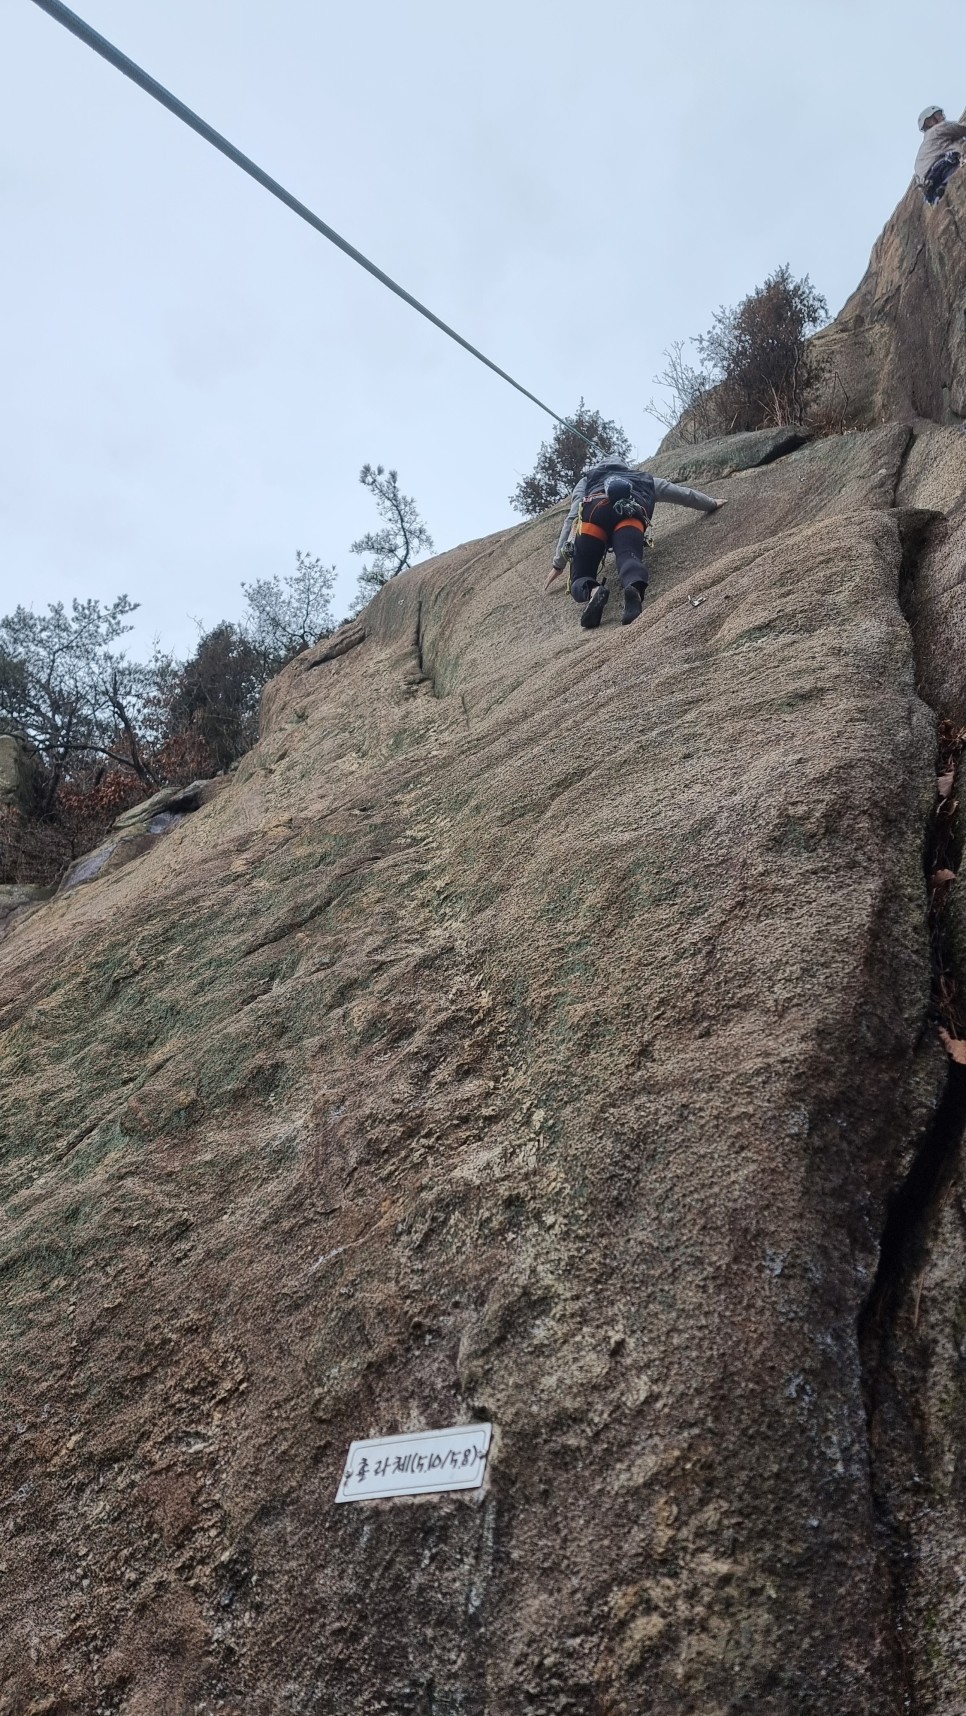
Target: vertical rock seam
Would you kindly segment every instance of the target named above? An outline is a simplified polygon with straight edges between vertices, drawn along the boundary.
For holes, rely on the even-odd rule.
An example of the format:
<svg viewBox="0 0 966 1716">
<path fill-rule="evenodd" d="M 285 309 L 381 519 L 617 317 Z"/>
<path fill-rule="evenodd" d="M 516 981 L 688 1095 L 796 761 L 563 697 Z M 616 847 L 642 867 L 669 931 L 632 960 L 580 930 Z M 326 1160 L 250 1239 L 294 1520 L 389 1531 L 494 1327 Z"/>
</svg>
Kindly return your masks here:
<svg viewBox="0 0 966 1716">
<path fill-rule="evenodd" d="M 966 1067 L 949 1056 L 941 1099 L 906 1172 L 888 1199 L 874 1281 L 858 1320 L 858 1336 L 869 1450 L 870 1480 L 874 1508 L 881 1527 L 891 1588 L 897 1669 L 907 1716 L 919 1716 L 917 1690 L 903 1623 L 912 1551 L 908 1529 L 898 1519 L 891 1497 L 888 1467 L 895 1440 L 882 1427 L 895 1388 L 893 1373 L 900 1316 L 917 1273 L 925 1258 L 934 1222 L 951 1185 L 966 1127 Z M 953 776 L 951 789 L 939 790 L 926 824 L 923 852 L 924 879 L 927 890 L 932 981 L 931 1002 L 922 1035 L 932 1028 L 959 1038 L 962 1027 L 956 997 L 962 980 L 947 917 L 950 885 L 938 882 L 936 877 L 958 866 L 960 842 L 955 827 L 955 790 L 965 737 L 937 710 L 937 782 Z M 899 600 L 910 630 L 917 664 L 919 653 L 912 595 L 933 528 L 945 517 L 940 513 L 908 509 L 898 514 L 902 551 Z"/>
</svg>

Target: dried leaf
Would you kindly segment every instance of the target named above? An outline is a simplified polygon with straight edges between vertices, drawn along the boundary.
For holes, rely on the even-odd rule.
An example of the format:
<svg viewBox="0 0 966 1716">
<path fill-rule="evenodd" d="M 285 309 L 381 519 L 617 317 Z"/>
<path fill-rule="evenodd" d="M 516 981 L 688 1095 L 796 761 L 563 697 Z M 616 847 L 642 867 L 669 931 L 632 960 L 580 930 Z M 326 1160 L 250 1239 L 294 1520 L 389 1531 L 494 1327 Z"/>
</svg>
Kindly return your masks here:
<svg viewBox="0 0 966 1716">
<path fill-rule="evenodd" d="M 952 790 L 954 781 L 954 772 L 951 771 L 937 777 L 937 790 L 941 798 L 948 798 Z"/>
<path fill-rule="evenodd" d="M 940 1027 L 939 1034 L 947 1053 L 954 1062 L 961 1065 L 966 1065 L 966 1040 L 952 1037 L 944 1028 Z"/>
</svg>

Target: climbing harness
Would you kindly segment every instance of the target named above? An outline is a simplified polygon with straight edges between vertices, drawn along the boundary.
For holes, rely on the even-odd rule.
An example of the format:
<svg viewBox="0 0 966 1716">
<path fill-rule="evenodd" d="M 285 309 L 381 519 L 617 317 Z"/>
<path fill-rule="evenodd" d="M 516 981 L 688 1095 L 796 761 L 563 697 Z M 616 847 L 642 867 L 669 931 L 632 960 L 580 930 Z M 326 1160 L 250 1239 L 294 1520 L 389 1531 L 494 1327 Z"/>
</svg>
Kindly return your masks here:
<svg viewBox="0 0 966 1716">
<path fill-rule="evenodd" d="M 578 509 L 576 535 L 588 535 L 610 546 L 612 531 L 595 522 L 593 515 L 602 502 L 611 510 L 617 514 L 620 522 L 615 528 L 633 527 L 647 533 L 650 521 L 644 507 L 634 498 L 613 501 L 605 488 L 583 498 Z M 585 508 L 589 509 L 585 517 Z"/>
<path fill-rule="evenodd" d="M 614 474 L 606 478 L 604 485 L 604 492 L 618 517 L 628 520 L 643 520 L 645 532 L 649 522 L 644 506 L 635 498 L 630 478 L 619 474 Z"/>
<path fill-rule="evenodd" d="M 35 4 L 151 96 L 380 282 L 478 360 L 556 421 L 572 431 L 593 450 L 598 451 L 597 444 L 576 427 L 574 423 L 556 413 L 379 268 L 175 96 L 59 0 L 32 0 Z"/>
<path fill-rule="evenodd" d="M 959 152 L 955 150 L 949 150 L 932 164 L 925 175 L 922 184 L 923 194 L 926 202 L 932 206 L 937 205 L 944 197 L 948 181 L 959 168 L 961 160 Z"/>
</svg>

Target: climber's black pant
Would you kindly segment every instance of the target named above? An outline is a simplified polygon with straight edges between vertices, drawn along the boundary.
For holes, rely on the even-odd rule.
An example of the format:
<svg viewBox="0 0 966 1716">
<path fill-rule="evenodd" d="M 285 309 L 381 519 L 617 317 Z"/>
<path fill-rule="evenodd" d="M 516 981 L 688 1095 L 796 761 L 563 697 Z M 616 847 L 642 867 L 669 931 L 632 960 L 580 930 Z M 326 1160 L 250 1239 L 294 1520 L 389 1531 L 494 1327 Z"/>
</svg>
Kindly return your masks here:
<svg viewBox="0 0 966 1716">
<path fill-rule="evenodd" d="M 607 547 L 613 546 L 620 582 L 625 589 L 632 585 L 647 586 L 648 572 L 644 555 L 645 528 L 643 520 L 623 517 L 617 513 L 605 495 L 587 497 L 582 504 L 574 550 L 571 577 L 571 594 L 581 605 L 590 599 Z"/>
</svg>

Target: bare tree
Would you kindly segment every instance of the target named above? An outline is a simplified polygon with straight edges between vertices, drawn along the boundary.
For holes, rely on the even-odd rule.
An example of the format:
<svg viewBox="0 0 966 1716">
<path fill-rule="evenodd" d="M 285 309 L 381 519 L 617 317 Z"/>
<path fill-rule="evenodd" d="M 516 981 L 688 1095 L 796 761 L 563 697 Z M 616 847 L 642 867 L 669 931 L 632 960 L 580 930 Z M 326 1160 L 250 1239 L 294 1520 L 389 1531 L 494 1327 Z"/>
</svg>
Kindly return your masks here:
<svg viewBox="0 0 966 1716">
<path fill-rule="evenodd" d="M 719 431 L 714 391 L 718 377 L 710 364 L 703 360 L 697 365 L 690 364 L 684 356 L 685 341 L 678 340 L 663 352 L 666 362 L 665 369 L 653 378 L 655 384 L 666 389 L 671 397 L 666 401 L 655 401 L 653 397 L 643 409 L 669 430 L 679 429 L 681 441 L 695 442 L 706 439 Z"/>
</svg>

